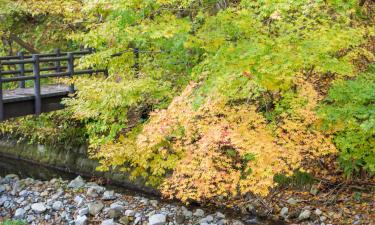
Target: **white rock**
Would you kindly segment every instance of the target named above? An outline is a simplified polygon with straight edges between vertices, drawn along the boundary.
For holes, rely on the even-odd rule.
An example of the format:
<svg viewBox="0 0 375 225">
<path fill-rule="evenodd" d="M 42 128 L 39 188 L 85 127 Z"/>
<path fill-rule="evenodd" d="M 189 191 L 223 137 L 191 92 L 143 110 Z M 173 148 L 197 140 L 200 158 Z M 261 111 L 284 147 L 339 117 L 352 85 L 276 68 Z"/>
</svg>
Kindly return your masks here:
<svg viewBox="0 0 375 225">
<path fill-rule="evenodd" d="M 87 217 L 84 215 L 80 216 L 82 215 L 78 215 L 75 221 L 74 220 L 75 224 L 76 225 L 86 225 L 87 223 Z"/>
<path fill-rule="evenodd" d="M 82 196 L 77 195 L 74 199 L 74 201 L 77 205 L 78 207 L 82 206 L 84 202 L 84 198 L 80 197 Z"/>
<path fill-rule="evenodd" d="M 114 193 L 114 191 L 105 191 L 103 194 L 102 199 L 105 200 L 112 200 L 116 199 L 116 197 Z"/>
<path fill-rule="evenodd" d="M 314 214 L 320 216 L 322 213 L 323 212 L 319 209 L 316 209 L 314 212 Z"/>
<path fill-rule="evenodd" d="M 67 187 L 70 188 L 77 189 L 82 187 L 86 184 L 85 183 L 81 176 L 79 176 L 77 177 L 68 184 Z"/>
<path fill-rule="evenodd" d="M 193 215 L 199 217 L 203 217 L 204 215 L 204 211 L 201 209 L 197 209 L 194 213 Z"/>
<path fill-rule="evenodd" d="M 309 210 L 305 210 L 301 212 L 298 218 L 298 220 L 305 220 L 309 218 L 311 214 L 311 211 Z"/>
<path fill-rule="evenodd" d="M 86 208 L 79 209 L 78 214 L 79 215 L 81 216 L 86 215 L 90 212 L 89 211 L 88 207 L 84 207 Z"/>
<path fill-rule="evenodd" d="M 43 203 L 35 203 L 31 205 L 31 209 L 35 212 L 37 213 L 41 213 L 45 212 L 47 208 L 46 207 Z"/>
<path fill-rule="evenodd" d="M 115 225 L 115 223 L 113 219 L 109 219 L 102 221 L 101 225 Z"/>
<path fill-rule="evenodd" d="M 240 221 L 238 220 L 233 220 L 231 224 L 234 225 L 243 225 L 245 224 Z"/>
<path fill-rule="evenodd" d="M 156 200 L 151 200 L 149 201 L 150 203 L 153 207 L 157 207 L 158 205 L 158 201 Z"/>
<path fill-rule="evenodd" d="M 94 216 L 96 215 L 103 209 L 104 205 L 102 202 L 98 201 L 97 202 L 93 202 L 88 204 L 88 209 L 90 214 Z"/>
<path fill-rule="evenodd" d="M 63 207 L 63 203 L 61 201 L 57 201 L 53 203 L 52 208 L 57 211 L 61 210 Z"/>
<path fill-rule="evenodd" d="M 129 217 L 130 216 L 134 216 L 135 215 L 135 211 L 133 210 L 126 210 L 124 214 L 126 214 L 124 215 Z"/>
<path fill-rule="evenodd" d="M 87 196 L 95 198 L 99 196 L 98 195 L 97 189 L 96 189 L 93 187 L 89 187 L 86 193 Z"/>
<path fill-rule="evenodd" d="M 6 190 L 5 185 L 0 185 L 0 193 L 4 192 Z"/>
<path fill-rule="evenodd" d="M 213 216 L 209 215 L 208 216 L 200 220 L 200 223 L 206 223 L 210 224 L 214 219 Z"/>
<path fill-rule="evenodd" d="M 224 219 L 225 217 L 225 215 L 223 213 L 219 212 L 217 212 L 216 215 L 216 217 L 220 219 Z"/>
<path fill-rule="evenodd" d="M 194 214 L 190 211 L 186 209 L 187 210 L 183 210 L 182 213 L 186 218 L 191 218 L 193 215 Z"/>
<path fill-rule="evenodd" d="M 288 209 L 289 210 L 287 207 L 283 207 L 280 212 L 280 216 L 284 218 L 286 218 L 288 213 Z"/>
<path fill-rule="evenodd" d="M 14 217 L 16 219 L 23 219 L 26 213 L 26 210 L 22 208 L 18 208 L 15 212 Z"/>
<path fill-rule="evenodd" d="M 298 203 L 298 201 L 293 198 L 289 198 L 287 201 L 288 204 L 294 205 Z"/>
<path fill-rule="evenodd" d="M 149 219 L 149 225 L 162 225 L 166 224 L 166 215 L 162 214 L 156 214 L 152 216 Z"/>
</svg>

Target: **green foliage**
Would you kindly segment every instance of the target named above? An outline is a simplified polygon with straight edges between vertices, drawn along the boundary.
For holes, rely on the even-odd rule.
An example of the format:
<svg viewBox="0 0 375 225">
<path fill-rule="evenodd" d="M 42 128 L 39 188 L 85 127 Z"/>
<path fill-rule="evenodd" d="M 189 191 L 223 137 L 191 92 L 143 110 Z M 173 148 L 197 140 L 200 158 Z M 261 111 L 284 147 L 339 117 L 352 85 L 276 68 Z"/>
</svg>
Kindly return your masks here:
<svg viewBox="0 0 375 225">
<path fill-rule="evenodd" d="M 21 0 L 17 10 L 5 9 L 7 21 L 2 33 L 21 30 L 25 27 L 36 28 L 29 25 L 28 20 L 12 20 L 12 18 L 34 18 L 37 25 L 36 45 L 52 46 L 63 41 L 69 48 L 80 44 L 97 49 L 95 53 L 79 60 L 79 67 L 109 68 L 109 78 L 85 77 L 74 78 L 78 91 L 73 98 L 64 100 L 69 113 L 54 123 L 49 124 L 50 116 L 34 120 L 25 119 L 4 130 L 3 134 L 11 132 L 26 136 L 34 142 L 52 142 L 43 129 L 35 127 L 57 127 L 53 124 L 70 124 L 68 117 L 73 117 L 74 128 L 80 131 L 79 140 L 87 135 L 92 156 L 100 161 L 100 170 L 119 168 L 131 173 L 133 177 L 145 177 L 151 185 L 162 187 L 165 195 L 182 199 L 203 201 L 207 198 L 231 197 L 250 192 L 264 196 L 275 186 L 274 175 L 285 173 L 289 176 L 302 165 L 301 161 L 336 151 L 329 134 L 334 134 L 335 145 L 341 150 L 341 162 L 348 174 L 363 169 L 374 172 L 374 103 L 373 71 L 359 75 L 374 58 L 373 49 L 369 46 L 374 35 L 373 17 L 365 7 L 358 6 L 358 1 L 320 0 L 233 1 L 213 0 L 122 0 L 50 1 L 44 6 L 33 1 Z M 333 83 L 327 102 L 319 109 L 327 129 L 325 134 L 316 129 L 316 107 Z M 50 24 L 56 33 L 69 33 L 69 42 L 56 34 L 50 43 L 40 37 Z M 67 125 L 65 136 L 61 141 L 70 140 L 72 131 Z M 110 55 L 119 52 L 120 56 L 114 58 Z M 59 6 L 52 8 L 50 15 L 47 7 Z M 134 52 L 139 49 L 139 58 Z M 310 176 L 301 176 L 302 181 Z M 36 37 L 26 34 L 22 37 Z"/>
<path fill-rule="evenodd" d="M 79 122 L 79 121 L 71 119 L 71 114 L 67 111 L 63 110 L 46 114 L 36 117 L 30 116 L 14 119 L 0 123 L 0 136 L 7 138 L 15 139 L 21 142 L 26 141 L 30 144 L 41 144 L 53 147 L 62 147 L 67 148 L 80 146 L 86 143 L 86 134 L 85 130 Z"/>
<path fill-rule="evenodd" d="M 320 113 L 324 121 L 325 128 L 331 130 L 329 131 L 335 134 L 334 142 L 340 150 L 340 161 L 347 175 L 358 173 L 362 167 L 371 173 L 375 172 L 375 93 L 375 68 L 374 63 L 367 72 L 360 75 L 354 80 L 342 80 L 335 83 L 330 90 L 324 105 L 321 106 Z"/>
<path fill-rule="evenodd" d="M 275 175 L 274 179 L 279 185 L 284 186 L 304 187 L 308 187 L 315 183 L 315 179 L 314 179 L 313 175 L 310 174 L 305 172 L 297 171 L 291 176 L 289 176 L 289 177 L 282 174 L 279 174 Z"/>
<path fill-rule="evenodd" d="M 0 221 L 0 225 L 23 225 L 27 224 L 27 222 L 23 220 L 6 220 L 4 221 Z"/>
</svg>

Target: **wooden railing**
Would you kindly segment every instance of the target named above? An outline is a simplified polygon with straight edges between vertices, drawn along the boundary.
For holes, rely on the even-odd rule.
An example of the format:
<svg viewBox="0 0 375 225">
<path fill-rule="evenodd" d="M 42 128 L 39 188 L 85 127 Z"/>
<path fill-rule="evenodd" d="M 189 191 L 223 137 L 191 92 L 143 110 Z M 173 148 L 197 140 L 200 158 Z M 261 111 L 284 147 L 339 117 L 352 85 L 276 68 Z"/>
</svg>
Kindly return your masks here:
<svg viewBox="0 0 375 225">
<path fill-rule="evenodd" d="M 18 88 L 25 88 L 25 82 L 30 80 L 34 82 L 33 89 L 34 87 L 35 107 L 35 114 L 38 115 L 41 113 L 41 103 L 42 99 L 41 94 L 41 79 L 50 78 L 72 77 L 76 75 L 103 73 L 107 76 L 109 72 L 105 69 L 101 70 L 88 69 L 84 70 L 75 70 L 74 60 L 88 54 L 92 53 L 92 48 L 75 52 L 61 52 L 57 50 L 53 53 L 26 55 L 21 52 L 16 56 L 12 56 L 0 57 L 0 120 L 3 120 L 4 116 L 3 85 L 10 82 L 18 82 Z M 74 93 L 74 86 L 72 83 L 69 87 L 69 92 Z M 3 70 L 3 66 L 8 66 L 9 70 Z"/>
</svg>

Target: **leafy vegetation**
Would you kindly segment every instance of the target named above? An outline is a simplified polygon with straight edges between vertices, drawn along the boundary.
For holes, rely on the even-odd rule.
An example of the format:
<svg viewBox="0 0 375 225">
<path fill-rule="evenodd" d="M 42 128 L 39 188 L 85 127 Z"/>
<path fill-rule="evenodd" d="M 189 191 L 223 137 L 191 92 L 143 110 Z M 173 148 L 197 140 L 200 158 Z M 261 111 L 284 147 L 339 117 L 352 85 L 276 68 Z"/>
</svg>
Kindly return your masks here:
<svg viewBox="0 0 375 225">
<path fill-rule="evenodd" d="M 354 80 L 339 81 L 333 85 L 329 92 L 325 105 L 321 107 L 320 111 L 324 119 L 326 128 L 335 135 L 334 140 L 335 144 L 340 150 L 340 161 L 347 175 L 361 172 L 362 168 L 372 174 L 375 172 L 375 156 L 374 152 L 375 140 L 375 89 L 375 67 L 373 64 L 368 71 L 360 75 Z"/>
<path fill-rule="evenodd" d="M 78 77 L 73 79 L 79 91 L 74 97 L 64 101 L 69 113 L 62 115 L 68 125 L 72 117 L 75 127 L 87 135 L 91 156 L 101 163 L 100 170 L 118 169 L 129 172 L 133 178 L 143 176 L 149 184 L 160 188 L 166 196 L 187 201 L 213 201 L 217 203 L 251 193 L 266 197 L 276 184 L 275 176 L 291 176 L 296 172 L 308 169 L 308 163 L 330 154 L 339 154 L 343 170 L 350 176 L 360 172 L 372 176 L 375 170 L 374 135 L 374 66 L 368 66 L 374 62 L 374 6 L 373 2 L 305 0 L 285 1 L 172 0 L 60 1 L 55 0 L 50 2 L 64 9 L 51 8 L 51 14 L 46 12 L 47 8 L 31 1 L 16 1 L 21 10 L 6 9 L 5 18 L 14 18 L 14 13 L 22 12 L 26 15 L 46 20 L 37 20 L 42 24 L 53 19 L 53 30 L 68 35 L 52 41 L 56 46 L 65 41 L 70 49 L 80 45 L 96 48 L 96 52 L 79 60 L 80 67 L 109 68 L 109 78 Z M 43 129 L 34 129 L 43 119 L 18 119 L 17 131 L 22 136 L 32 131 L 38 136 L 30 139 L 40 142 L 48 141 L 44 136 Z M 71 140 L 70 126 L 62 141 Z M 3 31 L 15 30 L 13 20 Z M 12 129 L 3 129 L 3 133 L 8 133 L 15 129 L 12 121 Z M 65 29 L 74 25 L 74 30 Z M 34 46 L 44 45 L 41 41 Z M 118 57 L 111 56 L 120 52 Z"/>
<path fill-rule="evenodd" d="M 0 224 L 3 225 L 22 225 L 27 224 L 26 221 L 20 220 L 7 220 L 3 221 L 0 221 Z"/>
</svg>

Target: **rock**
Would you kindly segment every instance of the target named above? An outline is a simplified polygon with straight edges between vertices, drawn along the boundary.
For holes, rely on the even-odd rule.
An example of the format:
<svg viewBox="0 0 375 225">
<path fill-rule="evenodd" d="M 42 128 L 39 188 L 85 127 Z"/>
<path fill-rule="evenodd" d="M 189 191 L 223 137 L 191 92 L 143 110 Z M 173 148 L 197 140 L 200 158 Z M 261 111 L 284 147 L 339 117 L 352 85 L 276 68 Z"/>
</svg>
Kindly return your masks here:
<svg viewBox="0 0 375 225">
<path fill-rule="evenodd" d="M 203 223 L 211 224 L 210 223 L 214 220 L 213 216 L 209 215 L 208 216 L 200 220 L 201 225 Z"/>
<path fill-rule="evenodd" d="M 252 204 L 249 204 L 245 205 L 245 206 L 241 208 L 242 213 L 245 214 L 249 214 L 247 213 L 254 214 L 256 213 L 256 209 L 254 205 Z"/>
<path fill-rule="evenodd" d="M 28 195 L 28 191 L 27 190 L 24 190 L 20 191 L 18 195 L 22 197 L 26 197 Z"/>
<path fill-rule="evenodd" d="M 101 225 L 115 225 L 115 223 L 113 219 L 109 219 L 102 221 Z"/>
<path fill-rule="evenodd" d="M 48 221 L 49 220 L 51 219 L 51 216 L 47 214 L 46 216 L 45 214 L 44 220 Z"/>
<path fill-rule="evenodd" d="M 311 212 L 310 210 L 304 210 L 299 214 L 298 219 L 298 220 L 302 221 L 300 220 L 305 220 L 309 218 L 310 218 Z"/>
<path fill-rule="evenodd" d="M 185 216 L 182 214 L 177 214 L 175 218 L 175 221 L 179 224 L 183 224 L 185 221 Z"/>
<path fill-rule="evenodd" d="M 35 203 L 31 205 L 31 209 L 35 212 L 37 213 L 41 213 L 45 212 L 47 208 L 46 207 L 43 203 Z"/>
<path fill-rule="evenodd" d="M 152 216 L 149 219 L 149 225 L 162 225 L 166 224 L 166 216 L 163 214 L 156 214 Z"/>
<path fill-rule="evenodd" d="M 96 191 L 98 190 L 92 187 L 89 187 L 86 193 L 87 196 L 95 198 L 99 196 L 98 192 Z"/>
<path fill-rule="evenodd" d="M 126 216 L 124 216 L 119 219 L 119 223 L 123 224 L 124 225 L 129 225 L 130 222 L 128 217 Z"/>
<path fill-rule="evenodd" d="M 315 215 L 320 216 L 322 213 L 323 212 L 319 209 L 316 209 L 314 212 Z"/>
<path fill-rule="evenodd" d="M 222 219 L 218 221 L 217 224 L 218 225 L 222 225 L 229 224 L 228 221 L 229 220 L 223 219 Z"/>
<path fill-rule="evenodd" d="M 219 212 L 217 212 L 216 215 L 217 218 L 220 219 L 224 219 L 225 217 L 225 215 L 223 213 Z"/>
<path fill-rule="evenodd" d="M 122 215 L 122 212 L 120 208 L 110 208 L 108 214 L 109 218 L 117 219 L 118 218 Z"/>
<path fill-rule="evenodd" d="M 193 215 L 194 214 L 190 211 L 186 209 L 184 211 L 184 208 L 182 212 L 183 214 L 186 218 L 191 218 Z"/>
<path fill-rule="evenodd" d="M 82 187 L 86 184 L 85 183 L 81 176 L 79 176 L 77 177 L 68 184 L 67 187 L 70 188 L 77 189 Z"/>
<path fill-rule="evenodd" d="M 97 201 L 95 202 L 89 203 L 88 206 L 89 214 L 94 216 L 96 215 L 103 209 L 104 205 L 101 201 Z"/>
<path fill-rule="evenodd" d="M 99 185 L 93 182 L 88 182 L 85 186 L 85 187 L 90 189 L 90 188 L 96 191 L 96 193 L 100 194 L 104 192 L 106 189 L 106 188 Z"/>
<path fill-rule="evenodd" d="M 135 215 L 135 211 L 133 210 L 126 210 L 124 214 L 126 215 L 124 216 L 131 217 Z"/>
<path fill-rule="evenodd" d="M 116 196 L 114 195 L 114 191 L 105 191 L 103 194 L 102 199 L 105 200 L 112 200 L 116 199 Z"/>
<path fill-rule="evenodd" d="M 287 207 L 283 207 L 280 212 L 280 216 L 284 218 L 287 218 L 287 216 L 289 209 Z"/>
<path fill-rule="evenodd" d="M 195 216 L 199 217 L 203 217 L 204 215 L 204 211 L 202 209 L 198 209 L 192 214 Z"/>
<path fill-rule="evenodd" d="M 260 224 L 260 220 L 259 222 L 258 218 L 254 217 L 256 218 L 253 218 L 246 220 L 246 224 Z"/>
<path fill-rule="evenodd" d="M 6 191 L 6 189 L 5 185 L 0 185 L 0 194 L 5 191 Z"/>
<path fill-rule="evenodd" d="M 158 205 L 158 201 L 156 200 L 150 200 L 149 202 L 153 207 L 157 207 Z"/>
<path fill-rule="evenodd" d="M 53 203 L 52 208 L 53 209 L 57 211 L 61 210 L 63 207 L 63 203 L 61 201 L 57 201 Z"/>
<path fill-rule="evenodd" d="M 245 224 L 240 221 L 238 220 L 233 220 L 231 224 L 234 225 L 243 225 Z"/>
<path fill-rule="evenodd" d="M 77 205 L 78 207 L 82 206 L 84 202 L 84 198 L 78 195 L 74 198 L 74 201 Z"/>
<path fill-rule="evenodd" d="M 42 197 L 48 196 L 49 194 L 49 192 L 48 191 L 44 191 L 39 195 Z"/>
<path fill-rule="evenodd" d="M 34 215 L 28 215 L 26 219 L 27 222 L 30 223 L 31 223 L 36 219 Z"/>
<path fill-rule="evenodd" d="M 289 198 L 287 201 L 288 204 L 293 205 L 295 205 L 299 202 L 293 198 Z"/>
<path fill-rule="evenodd" d="M 319 220 L 320 218 L 320 221 L 324 222 L 327 218 L 326 216 L 320 216 Z"/>
<path fill-rule="evenodd" d="M 14 179 L 19 180 L 19 176 L 15 174 L 9 174 L 4 177 L 6 179 L 12 179 L 10 180 Z"/>
<path fill-rule="evenodd" d="M 74 220 L 75 225 L 85 225 L 87 224 L 87 220 L 88 220 L 86 216 L 84 215 L 80 216 L 82 215 L 78 215 L 75 221 Z"/>
<path fill-rule="evenodd" d="M 88 207 L 85 207 L 78 210 L 78 215 L 83 216 L 83 215 L 87 215 L 89 212 L 89 211 Z"/>
<path fill-rule="evenodd" d="M 22 208 L 18 208 L 15 212 L 14 217 L 14 219 L 18 219 L 19 220 L 24 218 L 26 213 L 26 210 Z"/>
<path fill-rule="evenodd" d="M 125 209 L 123 205 L 122 206 L 120 202 L 114 202 L 116 203 L 112 203 L 110 206 L 111 209 L 116 209 L 122 211 L 126 210 Z"/>
<path fill-rule="evenodd" d="M 141 221 L 142 217 L 139 216 L 138 218 L 137 215 L 134 221 L 134 225 L 136 225 Z"/>
<path fill-rule="evenodd" d="M 313 195 L 317 195 L 319 190 L 318 190 L 317 186 L 313 185 L 310 190 L 310 193 Z"/>
</svg>

